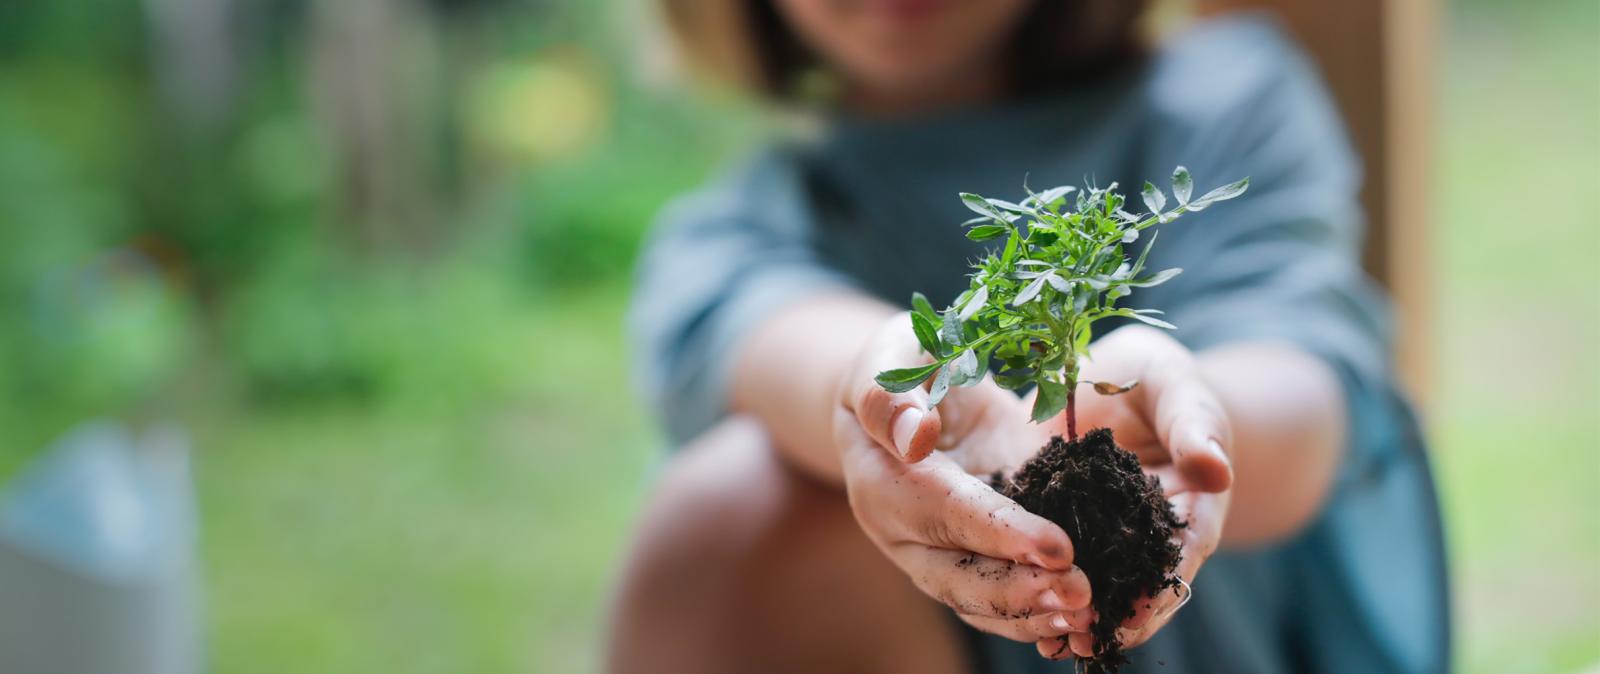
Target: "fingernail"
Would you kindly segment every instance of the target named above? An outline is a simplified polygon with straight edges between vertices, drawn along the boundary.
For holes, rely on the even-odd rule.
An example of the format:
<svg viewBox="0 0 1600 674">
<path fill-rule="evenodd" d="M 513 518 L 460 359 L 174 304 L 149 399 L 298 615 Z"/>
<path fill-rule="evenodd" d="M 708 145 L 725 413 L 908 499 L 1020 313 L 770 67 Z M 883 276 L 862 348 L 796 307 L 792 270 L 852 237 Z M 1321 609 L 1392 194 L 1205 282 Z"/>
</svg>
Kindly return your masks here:
<svg viewBox="0 0 1600 674">
<path fill-rule="evenodd" d="M 1031 565 L 1054 571 L 1063 571 L 1068 567 L 1058 562 L 1046 562 L 1045 559 L 1034 553 L 1029 553 L 1024 556 L 1024 561 Z"/>
<path fill-rule="evenodd" d="M 1219 442 L 1215 439 L 1210 439 L 1207 443 L 1207 449 L 1219 457 L 1226 460 L 1227 456 Z"/>
<path fill-rule="evenodd" d="M 1036 543 L 1039 554 L 1029 553 L 1026 557 L 1028 562 L 1040 567 L 1056 571 L 1065 571 L 1071 567 L 1072 559 L 1060 545 L 1050 540 L 1046 540 Z"/>
<path fill-rule="evenodd" d="M 892 432 L 895 448 L 902 457 L 907 456 L 911 449 L 910 445 L 925 415 L 923 411 L 914 407 L 909 407 L 900 413 L 894 422 Z"/>
<path fill-rule="evenodd" d="M 1065 610 L 1066 608 L 1059 595 L 1053 590 L 1047 589 L 1040 593 L 1038 600 L 1038 606 L 1046 612 L 1055 612 Z"/>
<path fill-rule="evenodd" d="M 1072 628 L 1066 617 L 1058 613 L 1051 618 L 1050 625 L 1052 629 L 1064 632 L 1068 631 Z"/>
<path fill-rule="evenodd" d="M 1067 599 L 1070 603 L 1068 607 L 1072 609 L 1082 609 L 1088 606 L 1092 599 L 1092 588 L 1086 575 L 1079 567 L 1073 566 L 1064 576 L 1061 586 Z"/>
<path fill-rule="evenodd" d="M 1129 647 L 1142 643 L 1138 639 L 1142 633 L 1138 630 L 1123 628 L 1117 628 L 1116 633 L 1117 637 L 1121 642 Z"/>
</svg>

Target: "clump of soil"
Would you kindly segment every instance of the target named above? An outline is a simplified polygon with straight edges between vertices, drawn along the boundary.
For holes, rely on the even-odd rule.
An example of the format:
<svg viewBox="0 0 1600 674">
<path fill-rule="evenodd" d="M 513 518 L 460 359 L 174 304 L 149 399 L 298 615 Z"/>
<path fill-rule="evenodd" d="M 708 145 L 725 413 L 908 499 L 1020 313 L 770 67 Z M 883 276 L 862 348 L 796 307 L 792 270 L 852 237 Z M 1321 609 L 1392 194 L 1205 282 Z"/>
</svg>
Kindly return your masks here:
<svg viewBox="0 0 1600 674">
<path fill-rule="evenodd" d="M 1074 542 L 1075 562 L 1089 578 L 1097 620 L 1089 629 L 1095 640 L 1095 656 L 1084 660 L 1086 674 L 1114 673 L 1127 661 L 1115 630 L 1134 613 L 1135 604 L 1179 583 L 1171 574 L 1180 560 L 1180 547 L 1172 540 L 1176 530 L 1183 527 L 1164 495 L 1158 478 L 1144 474 L 1135 455 L 1115 445 L 1111 431 L 1102 427 L 1070 443 L 1057 436 L 997 489 L 1027 510 L 1059 524 Z"/>
</svg>

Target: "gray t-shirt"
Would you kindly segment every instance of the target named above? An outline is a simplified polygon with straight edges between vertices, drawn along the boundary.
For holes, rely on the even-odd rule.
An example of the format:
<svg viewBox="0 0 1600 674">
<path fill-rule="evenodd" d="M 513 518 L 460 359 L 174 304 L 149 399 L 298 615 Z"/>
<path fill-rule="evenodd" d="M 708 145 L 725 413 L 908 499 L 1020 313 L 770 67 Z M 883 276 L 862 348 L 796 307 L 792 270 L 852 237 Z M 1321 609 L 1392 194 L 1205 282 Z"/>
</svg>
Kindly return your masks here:
<svg viewBox="0 0 1600 674">
<path fill-rule="evenodd" d="M 1196 176 L 1196 193 L 1249 175 L 1252 184 L 1246 196 L 1162 227 L 1149 267 L 1183 267 L 1186 273 L 1164 286 L 1137 291 L 1122 304 L 1163 308 L 1178 329 L 1172 334 L 1193 349 L 1253 338 L 1287 340 L 1325 359 L 1340 374 L 1348 400 L 1350 441 L 1335 491 L 1317 522 L 1293 539 L 1265 549 L 1221 551 L 1201 570 L 1190 605 L 1148 644 L 1132 652 L 1131 672 L 1439 672 L 1448 669 L 1448 612 L 1442 546 L 1434 493 L 1417 424 L 1391 382 L 1387 306 L 1360 266 L 1359 166 L 1313 68 L 1272 20 L 1252 14 L 1206 22 L 1169 41 L 1153 57 L 1104 83 L 1001 105 L 896 121 L 831 120 L 821 139 L 770 146 L 710 186 L 674 202 L 660 218 L 640 263 L 630 326 L 644 389 L 674 442 L 683 442 L 725 415 L 730 352 L 747 330 L 770 312 L 808 294 L 844 286 L 902 304 L 918 289 L 941 305 L 966 288 L 965 275 L 980 252 L 957 225 L 970 215 L 955 196 L 961 190 L 1009 199 L 1020 195 L 1024 177 L 1032 187 L 1117 181 L 1129 195 L 1147 178 L 1159 183 L 1180 163 Z M 972 632 L 974 660 L 987 672 L 1070 671 L 1071 664 L 1042 661 L 1031 646 Z"/>
</svg>

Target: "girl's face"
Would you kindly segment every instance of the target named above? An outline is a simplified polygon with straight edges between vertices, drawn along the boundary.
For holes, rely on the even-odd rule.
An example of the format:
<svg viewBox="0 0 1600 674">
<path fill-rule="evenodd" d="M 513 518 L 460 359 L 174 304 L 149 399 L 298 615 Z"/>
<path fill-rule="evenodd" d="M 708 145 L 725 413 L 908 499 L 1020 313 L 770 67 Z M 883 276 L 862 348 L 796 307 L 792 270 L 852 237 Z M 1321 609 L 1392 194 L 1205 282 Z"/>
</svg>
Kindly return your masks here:
<svg viewBox="0 0 1600 674">
<path fill-rule="evenodd" d="M 844 79 L 849 93 L 859 99 L 882 102 L 931 103 L 991 94 L 1005 83 L 998 81 L 1003 43 L 1034 0 L 776 0 L 778 11 L 803 43 L 819 55 Z"/>
</svg>

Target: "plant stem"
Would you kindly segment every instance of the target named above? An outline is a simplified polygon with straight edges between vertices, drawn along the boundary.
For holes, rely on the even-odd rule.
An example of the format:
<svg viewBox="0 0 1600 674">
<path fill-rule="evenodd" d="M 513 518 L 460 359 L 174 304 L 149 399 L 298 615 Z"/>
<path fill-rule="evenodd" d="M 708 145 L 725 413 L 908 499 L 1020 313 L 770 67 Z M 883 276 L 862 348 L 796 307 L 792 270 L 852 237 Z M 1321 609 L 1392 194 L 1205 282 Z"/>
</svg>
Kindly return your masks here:
<svg viewBox="0 0 1600 674">
<path fill-rule="evenodd" d="M 1067 420 L 1068 438 L 1069 442 L 1076 441 L 1078 437 L 1076 426 L 1076 391 L 1080 374 L 1078 356 L 1075 350 L 1077 324 L 1069 326 L 1062 343 L 1066 344 L 1069 351 L 1064 365 L 1063 376 L 1067 388 L 1065 413 Z"/>
<path fill-rule="evenodd" d="M 1078 436 L 1076 429 L 1075 406 L 1075 386 L 1067 388 L 1065 413 L 1067 420 L 1068 438 L 1069 442 L 1076 441 Z"/>
</svg>

